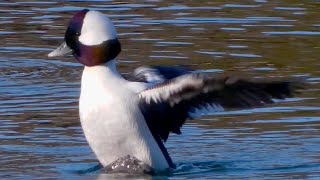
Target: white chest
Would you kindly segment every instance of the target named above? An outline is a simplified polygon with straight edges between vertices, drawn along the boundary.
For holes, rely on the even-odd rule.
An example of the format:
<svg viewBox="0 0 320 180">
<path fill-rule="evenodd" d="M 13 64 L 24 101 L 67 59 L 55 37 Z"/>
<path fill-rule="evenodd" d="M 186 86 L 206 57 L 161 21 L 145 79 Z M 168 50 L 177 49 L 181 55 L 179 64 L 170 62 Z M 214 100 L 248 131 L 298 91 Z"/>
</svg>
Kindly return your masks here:
<svg viewBox="0 0 320 180">
<path fill-rule="evenodd" d="M 96 71 L 92 71 L 89 68 L 84 71 L 82 79 L 80 100 L 79 104 L 80 108 L 80 120 L 84 133 L 89 144 L 99 160 L 104 166 L 109 164 L 119 158 L 128 155 L 132 155 L 146 163 L 157 169 L 163 169 L 168 167 L 168 165 L 146 124 L 143 116 L 138 106 L 138 100 L 136 94 L 126 86 L 126 81 L 120 77 L 108 72 L 109 71 L 103 68 Z"/>
</svg>

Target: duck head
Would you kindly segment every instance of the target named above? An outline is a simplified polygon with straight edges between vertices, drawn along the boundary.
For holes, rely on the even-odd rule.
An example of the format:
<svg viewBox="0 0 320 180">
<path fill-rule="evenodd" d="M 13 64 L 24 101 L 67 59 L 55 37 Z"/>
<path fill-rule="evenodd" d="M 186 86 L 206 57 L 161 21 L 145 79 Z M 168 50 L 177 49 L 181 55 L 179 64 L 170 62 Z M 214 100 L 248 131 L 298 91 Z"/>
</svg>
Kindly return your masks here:
<svg viewBox="0 0 320 180">
<path fill-rule="evenodd" d="M 113 59 L 120 53 L 121 49 L 120 43 L 117 38 L 117 34 L 113 24 L 110 19 L 100 12 L 85 9 L 78 12 L 74 15 L 70 21 L 67 29 L 65 35 L 64 42 L 55 50 L 48 54 L 49 58 L 50 57 L 60 56 L 72 52 L 73 56 L 81 63 L 86 66 L 93 66 L 105 63 Z"/>
</svg>

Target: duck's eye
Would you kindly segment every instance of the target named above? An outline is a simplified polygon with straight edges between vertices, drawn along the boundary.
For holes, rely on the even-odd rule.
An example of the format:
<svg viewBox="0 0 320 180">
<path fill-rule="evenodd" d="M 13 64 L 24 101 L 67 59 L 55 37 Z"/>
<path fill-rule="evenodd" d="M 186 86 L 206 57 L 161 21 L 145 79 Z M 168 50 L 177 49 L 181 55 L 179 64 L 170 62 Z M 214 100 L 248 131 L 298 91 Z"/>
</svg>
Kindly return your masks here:
<svg viewBox="0 0 320 180">
<path fill-rule="evenodd" d="M 80 33 L 78 32 L 76 32 L 76 36 L 80 36 Z"/>
</svg>

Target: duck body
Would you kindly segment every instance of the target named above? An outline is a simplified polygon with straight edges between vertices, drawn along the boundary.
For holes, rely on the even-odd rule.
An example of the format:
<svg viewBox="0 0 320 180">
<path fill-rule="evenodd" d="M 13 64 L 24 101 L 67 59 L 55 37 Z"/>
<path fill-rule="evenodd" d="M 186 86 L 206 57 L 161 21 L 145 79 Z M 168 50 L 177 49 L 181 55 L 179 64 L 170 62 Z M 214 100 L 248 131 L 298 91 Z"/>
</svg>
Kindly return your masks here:
<svg viewBox="0 0 320 180">
<path fill-rule="evenodd" d="M 81 93 L 79 102 L 80 112 L 80 120 L 86 138 L 90 146 L 103 166 L 106 166 L 121 157 L 128 155 L 133 156 L 154 168 L 158 170 L 164 170 L 170 167 L 154 139 L 138 106 L 139 101 L 137 95 L 130 82 L 126 81 L 116 70 L 114 60 L 102 65 L 90 67 L 85 67 L 82 77 L 81 86 Z"/>
</svg>

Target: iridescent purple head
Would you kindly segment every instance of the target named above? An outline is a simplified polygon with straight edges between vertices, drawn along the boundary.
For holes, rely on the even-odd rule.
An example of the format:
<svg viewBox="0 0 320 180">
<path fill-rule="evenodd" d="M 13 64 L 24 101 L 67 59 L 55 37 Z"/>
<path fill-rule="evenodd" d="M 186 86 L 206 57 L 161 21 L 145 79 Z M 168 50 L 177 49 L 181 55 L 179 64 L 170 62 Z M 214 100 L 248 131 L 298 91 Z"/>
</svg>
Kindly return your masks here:
<svg viewBox="0 0 320 180">
<path fill-rule="evenodd" d="M 75 58 L 81 63 L 86 66 L 93 66 L 105 63 L 113 59 L 120 53 L 121 49 L 120 43 L 117 38 L 117 34 L 113 24 L 106 16 L 96 11 L 92 11 L 85 9 L 76 13 L 70 21 L 67 30 L 65 34 L 65 42 L 58 48 L 52 52 L 48 56 L 50 57 L 62 55 L 67 53 L 72 52 Z"/>
</svg>

